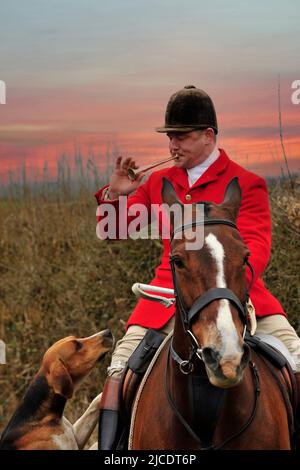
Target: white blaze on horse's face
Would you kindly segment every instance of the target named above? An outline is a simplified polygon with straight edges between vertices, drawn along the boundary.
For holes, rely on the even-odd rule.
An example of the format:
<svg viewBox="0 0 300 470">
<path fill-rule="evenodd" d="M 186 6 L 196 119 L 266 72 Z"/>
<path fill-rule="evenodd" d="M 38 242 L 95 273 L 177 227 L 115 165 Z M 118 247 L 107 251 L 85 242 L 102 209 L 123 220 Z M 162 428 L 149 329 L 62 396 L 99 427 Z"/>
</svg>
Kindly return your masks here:
<svg viewBox="0 0 300 470">
<path fill-rule="evenodd" d="M 215 339 L 214 348 L 216 348 L 220 356 L 219 365 L 227 382 L 228 379 L 228 387 L 230 382 L 236 382 L 240 379 L 238 369 L 243 355 L 243 351 L 236 327 L 233 320 L 228 299 L 221 299 L 219 304 L 215 328 Z M 223 246 L 214 234 L 211 233 L 205 237 L 205 243 L 216 265 L 216 288 L 227 288 L 225 277 L 224 268 L 224 262 L 225 254 Z M 215 382 L 214 385 L 220 385 L 220 378 L 214 377 L 212 371 L 208 370 L 210 380 Z M 210 335 L 211 342 L 213 335 Z"/>
</svg>

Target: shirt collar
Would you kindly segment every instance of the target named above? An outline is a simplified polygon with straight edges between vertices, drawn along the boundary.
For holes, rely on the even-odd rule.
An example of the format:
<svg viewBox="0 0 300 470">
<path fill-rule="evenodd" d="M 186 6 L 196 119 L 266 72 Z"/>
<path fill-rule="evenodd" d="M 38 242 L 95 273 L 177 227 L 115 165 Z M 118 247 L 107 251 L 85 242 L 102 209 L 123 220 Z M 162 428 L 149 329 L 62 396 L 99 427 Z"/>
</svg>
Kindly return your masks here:
<svg viewBox="0 0 300 470">
<path fill-rule="evenodd" d="M 210 155 L 206 158 L 207 159 L 194 167 L 186 170 L 188 175 L 189 187 L 193 186 L 196 182 L 211 165 L 219 158 L 220 152 L 217 146 L 216 145 Z"/>
</svg>

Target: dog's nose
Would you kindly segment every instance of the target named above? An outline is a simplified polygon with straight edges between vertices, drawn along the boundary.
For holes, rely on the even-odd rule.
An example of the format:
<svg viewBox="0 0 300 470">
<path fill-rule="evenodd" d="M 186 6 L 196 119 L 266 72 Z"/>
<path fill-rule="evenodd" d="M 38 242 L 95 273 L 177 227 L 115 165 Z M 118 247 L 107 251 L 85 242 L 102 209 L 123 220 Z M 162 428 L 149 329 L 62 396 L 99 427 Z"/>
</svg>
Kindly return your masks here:
<svg viewBox="0 0 300 470">
<path fill-rule="evenodd" d="M 103 334 L 104 337 L 113 338 L 113 336 L 110 330 L 111 329 L 107 329 L 105 330 L 104 330 L 102 334 Z"/>
</svg>

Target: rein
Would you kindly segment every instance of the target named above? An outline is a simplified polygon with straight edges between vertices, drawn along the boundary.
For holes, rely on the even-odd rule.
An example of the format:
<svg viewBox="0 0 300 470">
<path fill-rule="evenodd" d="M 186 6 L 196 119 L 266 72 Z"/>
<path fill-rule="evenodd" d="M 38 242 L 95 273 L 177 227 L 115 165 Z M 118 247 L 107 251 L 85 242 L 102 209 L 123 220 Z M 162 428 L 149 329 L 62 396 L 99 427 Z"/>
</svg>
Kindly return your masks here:
<svg viewBox="0 0 300 470">
<path fill-rule="evenodd" d="M 170 348 L 168 354 L 165 371 L 165 376 L 164 385 L 167 398 L 170 405 L 174 412 L 174 413 L 186 430 L 194 439 L 199 444 L 201 448 L 200 450 L 218 450 L 222 449 L 225 445 L 242 434 L 248 427 L 252 422 L 255 416 L 257 408 L 258 403 L 258 399 L 260 392 L 260 385 L 258 372 L 256 367 L 254 363 L 252 362 L 249 363 L 251 369 L 253 380 L 254 385 L 255 399 L 251 415 L 243 426 L 236 432 L 227 438 L 221 443 L 217 445 L 212 445 L 205 447 L 202 446 L 202 442 L 197 434 L 188 423 L 178 409 L 171 395 L 168 379 L 168 367 L 170 356 Z"/>
</svg>

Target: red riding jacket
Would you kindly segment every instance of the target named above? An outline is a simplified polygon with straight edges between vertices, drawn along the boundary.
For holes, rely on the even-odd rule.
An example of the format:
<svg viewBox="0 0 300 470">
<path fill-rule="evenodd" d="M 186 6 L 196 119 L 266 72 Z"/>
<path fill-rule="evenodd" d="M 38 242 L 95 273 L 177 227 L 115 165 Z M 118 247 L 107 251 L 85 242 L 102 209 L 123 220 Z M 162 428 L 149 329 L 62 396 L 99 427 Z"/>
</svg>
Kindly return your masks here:
<svg viewBox="0 0 300 470">
<path fill-rule="evenodd" d="M 144 204 L 151 214 L 151 204 L 161 204 L 162 176 L 166 177 L 173 185 L 180 200 L 185 204 L 201 201 L 211 201 L 220 204 L 223 200 L 226 187 L 233 177 L 237 176 L 242 192 L 242 201 L 237 221 L 237 225 L 241 234 L 251 253 L 249 260 L 254 270 L 255 276 L 250 295 L 258 317 L 276 314 L 286 315 L 278 300 L 268 291 L 260 278 L 269 260 L 271 244 L 271 221 L 266 183 L 262 178 L 243 168 L 228 158 L 224 150 L 220 149 L 220 156 L 195 183 L 192 187 L 189 187 L 188 178 L 186 170 L 173 167 L 153 172 L 146 182 L 140 186 L 134 194 L 128 197 L 127 208 L 134 204 Z M 128 326 L 134 324 L 149 328 L 160 328 L 171 318 L 175 310 L 174 306 L 168 309 L 161 305 L 141 298 L 137 304 L 128 321 Z M 169 264 L 169 257 L 170 245 L 169 240 L 163 240 L 163 253 L 161 263 L 156 269 L 154 278 L 150 284 L 169 288 L 173 288 L 171 272 Z M 119 205 L 119 200 L 103 200 L 102 193 L 106 186 L 95 194 L 98 204 L 108 203 L 114 205 L 118 217 Z M 135 217 L 127 217 L 128 222 Z M 246 275 L 250 281 L 250 271 Z M 147 279 L 141 279 L 140 282 L 147 282 Z M 102 218 L 98 217 L 98 221 Z"/>
</svg>

